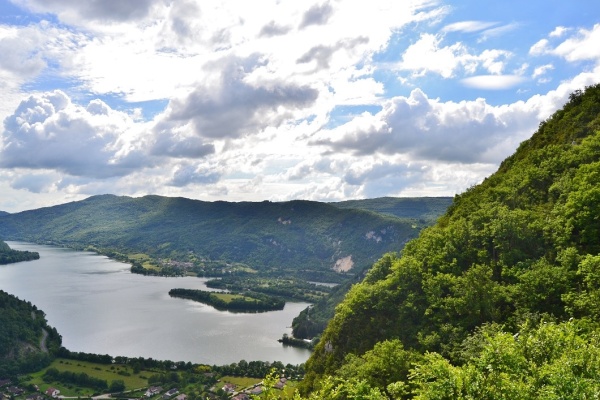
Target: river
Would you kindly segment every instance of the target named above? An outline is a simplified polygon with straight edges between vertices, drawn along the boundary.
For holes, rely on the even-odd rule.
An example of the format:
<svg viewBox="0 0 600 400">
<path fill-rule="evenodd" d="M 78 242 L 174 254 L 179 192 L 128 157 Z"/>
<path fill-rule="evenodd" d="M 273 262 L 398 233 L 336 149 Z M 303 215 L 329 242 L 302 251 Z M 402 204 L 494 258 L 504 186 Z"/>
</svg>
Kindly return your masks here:
<svg viewBox="0 0 600 400">
<path fill-rule="evenodd" d="M 304 363 L 311 353 L 307 350 L 283 346 L 277 341 L 284 333 L 291 334 L 291 321 L 302 310 L 307 307 L 307 303 L 286 303 L 285 310 L 254 314 L 235 313 L 218 311 L 209 306 L 187 300 L 169 297 L 168 291 L 175 287 L 207 290 L 204 278 L 186 277 L 177 278 L 151 277 L 129 273 L 130 266 L 90 252 L 84 252 L 51 246 L 8 241 L 9 246 L 16 250 L 39 251 L 39 260 L 0 266 L 0 289 L 32 303 L 45 312 L 48 322 L 63 336 L 63 346 L 72 351 L 133 357 L 222 365 L 244 360 L 279 361 L 292 364 Z"/>
</svg>

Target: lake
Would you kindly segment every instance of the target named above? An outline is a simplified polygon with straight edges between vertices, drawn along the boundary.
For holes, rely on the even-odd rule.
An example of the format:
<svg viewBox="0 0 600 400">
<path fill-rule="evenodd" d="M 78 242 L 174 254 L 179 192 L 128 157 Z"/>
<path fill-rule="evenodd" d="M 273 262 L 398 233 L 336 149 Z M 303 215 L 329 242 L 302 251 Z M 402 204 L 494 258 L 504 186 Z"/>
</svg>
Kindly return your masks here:
<svg viewBox="0 0 600 400">
<path fill-rule="evenodd" d="M 311 353 L 307 350 L 281 345 L 277 340 L 285 333 L 291 334 L 291 321 L 308 303 L 286 303 L 285 310 L 253 314 L 222 312 L 203 304 L 168 296 L 169 289 L 176 288 L 211 290 L 205 286 L 205 278 L 187 277 L 173 278 L 145 276 L 129 273 L 130 266 L 90 252 L 82 252 L 58 247 L 8 241 L 9 246 L 16 250 L 39 251 L 39 260 L 0 266 L 0 289 L 32 303 L 45 312 L 48 322 L 63 336 L 63 346 L 70 350 L 115 356 L 140 357 L 217 365 L 224 365 L 242 360 L 279 361 L 292 364 L 304 363 Z"/>
</svg>

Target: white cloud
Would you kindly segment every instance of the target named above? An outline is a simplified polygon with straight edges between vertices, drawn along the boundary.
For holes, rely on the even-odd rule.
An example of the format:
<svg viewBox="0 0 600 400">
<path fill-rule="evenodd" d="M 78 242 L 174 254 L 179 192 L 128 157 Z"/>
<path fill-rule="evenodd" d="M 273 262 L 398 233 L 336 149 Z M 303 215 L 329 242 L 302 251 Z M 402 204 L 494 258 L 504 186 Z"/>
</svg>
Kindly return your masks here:
<svg viewBox="0 0 600 400">
<path fill-rule="evenodd" d="M 525 81 L 524 77 L 517 75 L 480 75 L 462 79 L 461 82 L 465 86 L 473 88 L 489 90 L 504 90 L 512 88 Z"/>
<path fill-rule="evenodd" d="M 560 37 L 564 35 L 569 29 L 563 26 L 558 26 L 548 35 L 551 37 Z"/>
<path fill-rule="evenodd" d="M 513 53 L 503 50 L 489 49 L 482 51 L 479 55 L 473 54 L 463 43 L 459 42 L 446 46 L 441 46 L 444 36 L 431 34 L 423 34 L 417 42 L 408 47 L 402 56 L 402 60 L 397 66 L 402 70 L 411 70 L 415 76 L 422 76 L 428 73 L 435 73 L 440 75 L 444 78 L 451 78 L 456 76 L 460 70 L 468 74 L 474 74 L 481 67 L 491 73 L 500 74 L 504 68 L 506 59 L 510 57 Z"/>
<path fill-rule="evenodd" d="M 381 112 L 374 115 L 364 115 L 344 125 L 329 131 L 322 131 L 313 140 L 313 144 L 324 146 L 339 154 L 351 149 L 357 157 L 371 154 L 404 155 L 412 160 L 464 163 L 496 163 L 509 155 L 516 145 L 535 129 L 542 114 L 540 105 L 525 103 L 519 103 L 506 107 L 492 107 L 481 98 L 475 101 L 445 102 L 428 98 L 420 89 L 414 89 L 409 97 L 397 97 L 388 101 Z"/>
<path fill-rule="evenodd" d="M 597 44 L 600 43 L 600 24 L 596 24 L 590 29 L 580 29 L 574 34 L 556 46 L 551 45 L 551 42 L 547 39 L 542 39 L 532 46 L 529 54 L 537 56 L 550 54 L 551 55 L 562 57 L 570 62 L 584 61 L 589 60 L 600 60 L 600 46 Z M 559 27 L 549 35 L 554 38 L 562 37 L 567 30 Z"/>
<path fill-rule="evenodd" d="M 565 58 L 567 61 L 600 60 L 600 24 L 595 24 L 591 30 L 584 29 L 580 29 L 576 35 L 566 40 L 551 51 L 551 53 Z"/>
<path fill-rule="evenodd" d="M 442 30 L 444 32 L 476 32 L 488 29 L 498 24 L 498 22 L 471 21 L 461 21 L 444 26 Z"/>
<path fill-rule="evenodd" d="M 532 73 L 532 78 L 537 78 L 541 77 L 546 74 L 550 71 L 554 69 L 554 66 L 551 64 L 546 64 L 535 68 L 533 74 Z"/>
<path fill-rule="evenodd" d="M 101 178 L 126 175 L 143 162 L 135 149 L 122 152 L 127 132 L 133 125 L 131 118 L 126 114 L 111 110 L 104 104 L 98 101 L 91 102 L 87 109 L 72 103 L 66 94 L 60 91 L 31 96 L 20 104 L 13 114 L 4 121 L 4 129 L 0 151 L 0 165 L 4 168 L 25 168 L 35 170 L 53 170 L 76 176 L 83 176 Z"/>
</svg>

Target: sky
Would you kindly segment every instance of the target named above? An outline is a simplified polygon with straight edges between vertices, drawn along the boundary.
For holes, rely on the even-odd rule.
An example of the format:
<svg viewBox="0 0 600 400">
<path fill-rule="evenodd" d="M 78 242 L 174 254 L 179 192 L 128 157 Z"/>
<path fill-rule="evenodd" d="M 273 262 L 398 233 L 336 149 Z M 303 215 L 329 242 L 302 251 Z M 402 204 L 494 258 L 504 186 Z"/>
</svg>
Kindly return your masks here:
<svg viewBox="0 0 600 400">
<path fill-rule="evenodd" d="M 498 2 L 463 0 L 323 0 L 218 0 L 0 0 L 0 211 L 16 212 L 80 200 L 95 194 L 179 196 L 208 201 L 284 201 L 294 199 L 329 201 L 382 197 L 453 196 L 482 181 L 568 99 L 569 93 L 600 82 L 600 7 L 597 0 L 509 0 Z"/>
</svg>

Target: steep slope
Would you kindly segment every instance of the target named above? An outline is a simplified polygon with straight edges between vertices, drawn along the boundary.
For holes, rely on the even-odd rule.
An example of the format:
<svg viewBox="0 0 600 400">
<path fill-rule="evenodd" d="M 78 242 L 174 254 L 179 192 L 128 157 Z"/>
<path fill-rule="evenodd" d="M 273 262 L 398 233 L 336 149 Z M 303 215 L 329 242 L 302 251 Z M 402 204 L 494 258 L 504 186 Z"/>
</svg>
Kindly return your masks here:
<svg viewBox="0 0 600 400">
<path fill-rule="evenodd" d="M 388 254 L 375 264 L 362 283 L 354 286 L 339 306 L 307 366 L 306 390 L 324 385 L 323 376 L 340 374 L 347 369 L 350 355 L 370 354 L 379 342 L 399 338 L 400 347 L 414 353 L 435 352 L 457 365 L 465 361 L 465 344 L 473 333 L 485 324 L 496 322 L 512 334 L 522 328 L 523 321 L 586 319 L 593 328 L 600 320 L 600 188 L 600 84 L 572 94 L 568 103 L 540 126 L 531 139 L 521 144 L 515 154 L 504 161 L 496 173 L 477 186 L 456 197 L 454 203 L 435 226 L 423 230 L 418 239 L 408 243 L 400 256 Z M 407 380 L 405 367 L 402 373 L 388 382 Z"/>
<path fill-rule="evenodd" d="M 256 269 L 278 268 L 329 271 L 337 265 L 341 269 L 352 267 L 364 268 L 385 252 L 400 248 L 404 242 L 415 237 L 424 223 L 356 209 L 341 209 L 330 204 L 304 201 L 249 203 L 205 202 L 181 198 L 150 196 L 134 198 L 105 195 L 92 197 L 82 201 L 8 215 L 0 218 L 0 235 L 5 238 L 62 244 L 70 246 L 94 245 L 99 248 L 140 252 L 157 257 L 171 257 L 184 259 L 192 254 L 198 259 L 243 263 Z"/>
<path fill-rule="evenodd" d="M 61 338 L 54 328 L 49 327 L 45 318 L 44 313 L 31 304 L 0 290 L 0 377 L 6 377 L 38 370 L 48 365 L 60 347 Z"/>
</svg>

